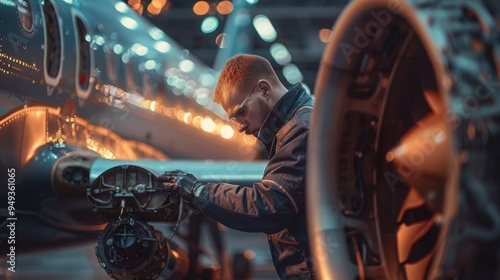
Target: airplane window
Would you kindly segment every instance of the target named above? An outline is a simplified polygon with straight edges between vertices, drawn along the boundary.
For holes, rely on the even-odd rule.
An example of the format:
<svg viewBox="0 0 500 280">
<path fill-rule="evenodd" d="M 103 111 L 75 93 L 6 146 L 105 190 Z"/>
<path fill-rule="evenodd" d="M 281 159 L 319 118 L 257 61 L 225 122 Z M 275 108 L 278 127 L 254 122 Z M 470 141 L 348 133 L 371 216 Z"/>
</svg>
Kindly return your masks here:
<svg viewBox="0 0 500 280">
<path fill-rule="evenodd" d="M 44 7 L 43 5 L 43 10 L 45 22 L 46 41 L 45 50 L 45 63 L 46 71 L 50 79 L 51 78 L 57 78 L 60 72 L 62 65 L 62 43 L 60 31 L 60 26 L 57 17 L 56 11 L 53 5 L 50 1 L 46 1 Z"/>
<path fill-rule="evenodd" d="M 79 55 L 78 60 L 79 69 L 77 69 L 77 82 L 80 88 L 84 90 L 88 89 L 91 69 L 91 64 L 90 49 L 89 42 L 84 38 L 88 34 L 86 26 L 80 18 L 76 17 L 77 33 L 77 44 L 79 47 Z"/>
<path fill-rule="evenodd" d="M 33 29 L 33 16 L 31 4 L 29 0 L 21 1 L 17 0 L 19 1 L 16 2 L 18 11 L 19 19 L 23 28 L 30 33 Z"/>
</svg>

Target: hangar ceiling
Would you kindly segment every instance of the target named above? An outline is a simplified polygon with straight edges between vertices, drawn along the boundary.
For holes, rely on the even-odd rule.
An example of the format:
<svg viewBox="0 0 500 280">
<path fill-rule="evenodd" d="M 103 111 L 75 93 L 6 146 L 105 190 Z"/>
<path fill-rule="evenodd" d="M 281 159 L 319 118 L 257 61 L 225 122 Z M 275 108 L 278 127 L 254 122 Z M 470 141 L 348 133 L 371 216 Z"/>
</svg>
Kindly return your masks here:
<svg viewBox="0 0 500 280">
<path fill-rule="evenodd" d="M 210 8 L 208 12 L 202 15 L 196 15 L 192 9 L 198 0 L 170 0 L 165 2 L 159 14 L 153 15 L 146 10 L 151 1 L 144 1 L 140 2 L 143 6 L 142 15 L 159 27 L 174 40 L 187 49 L 204 63 L 209 66 L 218 69 L 228 57 L 235 53 L 246 52 L 257 54 L 269 59 L 286 86 L 293 84 L 294 80 L 285 79 L 283 72 L 285 65 L 276 62 L 271 54 L 270 49 L 273 44 L 281 44 L 287 48 L 291 56 L 291 63 L 297 66 L 302 75 L 302 81 L 313 91 L 320 60 L 326 43 L 320 40 L 319 32 L 323 29 L 331 29 L 337 17 L 348 1 L 344 0 L 333 1 L 319 0 L 308 1 L 290 0 L 254 0 L 255 4 L 250 4 L 246 1 L 240 0 L 231 1 L 233 8 L 231 13 L 224 15 L 217 12 L 217 4 L 228 1 L 206 0 Z M 264 41 L 256 30 L 251 21 L 258 15 L 263 15 L 267 17 L 276 31 L 277 35 L 273 41 Z M 200 30 L 203 20 L 211 16 L 215 17 L 218 22 L 217 28 L 211 32 L 205 33 Z M 245 26 L 235 27 L 234 22 L 237 14 L 246 14 L 248 19 Z M 219 34 L 226 33 L 226 44 L 232 45 L 223 49 L 219 48 L 220 39 Z M 133 7 L 135 1 L 131 0 L 127 2 Z"/>
</svg>

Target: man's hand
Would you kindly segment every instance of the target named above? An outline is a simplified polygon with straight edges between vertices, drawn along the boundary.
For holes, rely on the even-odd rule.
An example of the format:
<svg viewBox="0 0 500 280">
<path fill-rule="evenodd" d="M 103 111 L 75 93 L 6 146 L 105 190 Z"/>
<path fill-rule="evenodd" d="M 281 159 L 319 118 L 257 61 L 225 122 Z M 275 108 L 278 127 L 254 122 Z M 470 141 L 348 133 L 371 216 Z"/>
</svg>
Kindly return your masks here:
<svg viewBox="0 0 500 280">
<path fill-rule="evenodd" d="M 186 202 L 192 204 L 193 196 L 193 191 L 198 187 L 202 186 L 202 183 L 197 181 L 197 178 L 193 174 L 180 170 L 175 170 L 167 171 L 158 177 L 158 180 L 162 182 L 165 187 L 165 190 L 173 192 L 177 192 Z"/>
</svg>

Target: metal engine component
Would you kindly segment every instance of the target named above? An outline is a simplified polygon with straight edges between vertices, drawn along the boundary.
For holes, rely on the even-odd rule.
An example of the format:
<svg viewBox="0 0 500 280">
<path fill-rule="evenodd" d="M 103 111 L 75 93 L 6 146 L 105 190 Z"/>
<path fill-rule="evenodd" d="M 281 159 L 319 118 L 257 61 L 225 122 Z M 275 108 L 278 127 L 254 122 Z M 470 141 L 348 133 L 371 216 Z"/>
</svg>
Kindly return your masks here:
<svg viewBox="0 0 500 280">
<path fill-rule="evenodd" d="M 319 279 L 438 279 L 442 278 L 491 279 L 498 275 L 498 249 L 500 244 L 499 177 L 495 168 L 500 158 L 499 140 L 500 108 L 499 78 L 500 74 L 500 39 L 491 10 L 478 1 L 425 1 L 355 0 L 350 2 L 336 22 L 322 59 L 315 90 L 316 100 L 308 150 L 308 184 L 307 195 L 309 236 Z"/>
<path fill-rule="evenodd" d="M 181 279 L 186 276 L 188 268 L 188 258 L 186 252 L 173 242 L 164 242 L 165 238 L 163 234 L 146 223 L 134 219 L 133 215 L 127 215 L 127 216 L 113 223 L 109 223 L 99 237 L 97 246 L 95 250 L 100 264 L 113 279 Z"/>
<path fill-rule="evenodd" d="M 175 221 L 177 217 L 180 199 L 177 195 L 164 190 L 163 184 L 157 180 L 157 175 L 146 169 L 137 166 L 127 165 L 122 165 L 110 169 L 103 173 L 91 184 L 87 190 L 87 198 L 93 206 L 95 211 L 104 216 L 114 218 L 119 217 L 124 213 L 133 213 L 136 218 L 148 221 Z"/>
<path fill-rule="evenodd" d="M 180 197 L 163 189 L 163 184 L 157 180 L 157 175 L 146 169 L 137 166 L 127 165 L 121 165 L 109 169 L 100 175 L 87 189 L 87 197 L 93 207 L 93 211 L 107 218 L 118 219 L 109 223 L 99 236 L 95 251 L 100 264 L 113 279 L 180 279 L 186 276 L 189 264 L 187 254 L 178 246 L 171 239 L 178 227 L 185 211 L 184 211 Z M 167 238 L 159 231 L 154 229 L 147 221 L 177 221 L 172 234 Z"/>
<path fill-rule="evenodd" d="M 252 184 L 260 179 L 267 162 L 214 162 L 192 161 L 157 161 L 153 160 L 127 161 L 95 159 L 88 173 L 90 185 L 86 190 L 87 199 L 91 204 L 95 213 L 111 221 L 99 235 L 96 251 L 97 259 L 112 279 L 183 279 L 187 277 L 198 277 L 199 271 L 197 256 L 198 252 L 193 249 L 194 245 L 189 243 L 189 255 L 178 245 L 173 237 L 183 220 L 189 220 L 189 232 L 195 232 L 188 235 L 188 241 L 199 242 L 189 238 L 198 234 L 199 223 L 192 213 L 197 211 L 184 206 L 183 200 L 175 193 L 165 190 L 163 185 L 157 178 L 159 174 L 165 171 L 175 169 L 193 170 L 200 181 L 222 181 L 240 184 Z M 175 222 L 171 232 L 166 238 L 162 232 L 153 228 L 148 222 Z M 221 273 L 217 268 L 213 267 L 202 270 L 213 275 Z M 216 242 L 220 242 L 218 235 L 214 235 Z"/>
</svg>

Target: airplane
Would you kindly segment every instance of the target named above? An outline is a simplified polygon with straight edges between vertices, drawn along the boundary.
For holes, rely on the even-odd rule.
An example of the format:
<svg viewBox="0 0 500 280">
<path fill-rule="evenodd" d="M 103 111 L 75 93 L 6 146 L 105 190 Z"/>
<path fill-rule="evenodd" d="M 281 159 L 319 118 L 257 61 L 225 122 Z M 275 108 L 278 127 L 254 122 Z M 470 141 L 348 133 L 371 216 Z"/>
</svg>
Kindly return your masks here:
<svg viewBox="0 0 500 280">
<path fill-rule="evenodd" d="M 15 257 L 22 254 L 78 245 L 90 241 L 97 242 L 98 233 L 114 230 L 113 222 L 122 218 L 119 214 L 106 217 L 106 209 L 93 208 L 86 194 L 91 183 L 101 177 L 94 176 L 95 168 L 107 167 L 100 173 L 118 166 L 150 166 L 149 173 L 153 181 L 163 171 L 179 168 L 189 169 L 201 178 L 247 184 L 259 180 L 266 162 L 254 161 L 259 155 L 259 149 L 253 137 L 237 134 L 220 106 L 211 101 L 210 94 L 214 91 L 217 73 L 199 61 L 160 30 L 121 1 L 100 1 L 98 5 L 84 1 L 47 1 L 1 1 L 0 42 L 0 152 L 1 182 L 8 182 L 7 188 L 3 188 L 0 197 L 6 203 L 1 210 L 2 256 L 9 264 L 3 274 L 15 271 Z M 189 260 L 176 241 L 170 239 L 168 245 L 175 249 L 158 250 L 169 262 L 167 267 L 152 267 L 152 274 L 160 274 L 167 279 L 176 279 L 180 275 L 197 273 L 195 258 L 200 254 L 197 250 L 189 250 Z M 134 213 L 144 221 L 135 220 L 136 226 L 142 225 L 153 238 L 158 233 L 145 222 L 158 217 L 153 212 L 178 210 L 179 202 L 156 208 L 135 209 L 130 201 L 130 211 L 146 212 L 144 216 Z M 220 233 L 212 221 L 202 221 L 213 229 L 213 243 L 221 243 Z M 195 241 L 189 234 L 186 244 L 200 247 L 198 237 Z M 99 255 L 101 264 L 109 269 L 108 255 Z M 199 224 L 202 220 L 185 215 L 181 218 Z M 180 262 L 174 266 L 171 251 L 177 252 Z M 119 277 L 132 277 L 129 271 L 117 273 Z M 144 191 L 155 193 L 146 183 Z M 144 272 L 149 264 L 141 263 Z M 188 261 L 191 270 L 186 272 Z M 116 271 L 107 271 L 112 276 Z"/>
<path fill-rule="evenodd" d="M 133 277 L 177 279 L 196 272 L 191 265 L 200 251 L 186 253 L 179 242 L 151 227 L 148 223 L 161 219 L 177 225 L 180 220 L 189 219 L 195 230 L 200 218 L 173 196 L 161 192 L 155 179 L 162 171 L 175 168 L 191 170 L 201 178 L 248 184 L 258 179 L 266 162 L 254 161 L 258 153 L 255 141 L 231 133 L 229 124 L 208 97 L 213 88 L 217 73 L 206 67 L 122 2 L 104 1 L 96 6 L 84 1 L 1 1 L 0 67 L 2 119 L 0 125 L 2 179 L 11 189 L 0 194 L 1 201 L 12 201 L 2 211 L 6 241 L 15 224 L 15 252 L 7 247 L 6 255 L 66 246 L 94 240 L 100 264 L 111 278 L 128 279 Z M 496 273 L 498 240 L 495 184 L 499 181 L 494 169 L 499 158 L 496 143 L 499 38 L 497 24 L 500 12 L 495 1 L 430 1 L 352 0 L 337 20 L 323 56 L 315 90 L 316 99 L 308 151 L 308 228 L 319 279 L 401 279 L 492 278 Z M 122 177 L 137 178 L 124 188 L 118 185 Z M 130 257 L 124 248 L 134 249 L 139 257 Z M 15 214 L 16 220 L 9 220 L 9 211 Z M 146 250 L 139 246 L 144 239 Z M 216 233 L 212 241 L 221 239 Z"/>
</svg>

